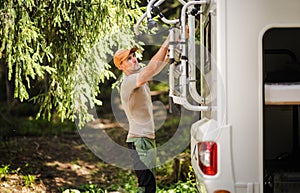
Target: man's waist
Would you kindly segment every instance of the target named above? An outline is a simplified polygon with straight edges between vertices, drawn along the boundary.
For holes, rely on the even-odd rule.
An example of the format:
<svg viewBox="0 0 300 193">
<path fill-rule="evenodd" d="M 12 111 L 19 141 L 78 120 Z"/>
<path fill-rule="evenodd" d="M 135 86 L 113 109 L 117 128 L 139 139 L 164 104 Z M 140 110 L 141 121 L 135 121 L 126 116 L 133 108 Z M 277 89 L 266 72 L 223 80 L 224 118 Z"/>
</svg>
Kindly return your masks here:
<svg viewBox="0 0 300 193">
<path fill-rule="evenodd" d="M 130 139 L 139 138 L 143 138 L 143 137 L 151 139 L 155 139 L 155 135 L 154 131 L 153 133 L 141 133 L 143 134 L 139 133 L 133 133 L 129 132 L 127 136 L 127 140 Z"/>
</svg>

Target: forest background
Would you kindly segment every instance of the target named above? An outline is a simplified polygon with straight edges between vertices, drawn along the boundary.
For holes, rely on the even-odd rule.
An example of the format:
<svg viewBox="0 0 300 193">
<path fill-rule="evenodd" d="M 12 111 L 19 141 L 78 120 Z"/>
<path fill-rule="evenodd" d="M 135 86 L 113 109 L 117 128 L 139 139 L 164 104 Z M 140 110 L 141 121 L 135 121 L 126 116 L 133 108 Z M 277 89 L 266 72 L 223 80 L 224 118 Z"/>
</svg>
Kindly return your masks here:
<svg viewBox="0 0 300 193">
<path fill-rule="evenodd" d="M 94 109 L 102 116 L 95 124 L 103 124 L 104 128 L 114 140 L 121 144 L 126 132 L 120 132 L 120 127 L 116 124 L 112 112 L 110 99 L 112 90 L 121 73 L 113 66 L 112 55 L 118 48 L 134 46 L 140 46 L 141 50 L 146 49 L 142 60 L 148 60 L 151 56 L 158 49 L 158 45 L 146 45 L 138 44 L 132 30 L 133 26 L 145 10 L 146 0 L 141 1 L 123 0 L 48 0 L 44 1 L 28 0 L 1 0 L 0 7 L 0 100 L 1 105 L 0 114 L 0 147 L 0 192 L 57 192 L 75 190 L 84 192 L 123 191 L 134 192 L 136 183 L 134 176 L 130 170 L 123 170 L 105 163 L 91 152 L 81 140 L 77 130 L 94 119 L 89 110 Z M 193 178 L 190 167 L 188 149 L 167 164 L 158 169 L 158 179 L 161 191 L 190 188 L 189 192 L 195 191 Z M 162 143 L 172 135 L 178 123 L 178 115 L 169 115 L 158 137 Z M 153 97 L 161 101 L 168 107 L 167 85 L 161 84 L 152 84 Z M 169 18 L 179 16 L 180 7 L 178 1 L 168 1 L 167 5 L 161 7 L 161 11 Z M 163 36 L 156 34 L 143 37 L 148 41 L 162 40 Z M 161 30 L 169 27 L 162 25 Z M 145 27 L 143 32 L 148 33 Z"/>
</svg>

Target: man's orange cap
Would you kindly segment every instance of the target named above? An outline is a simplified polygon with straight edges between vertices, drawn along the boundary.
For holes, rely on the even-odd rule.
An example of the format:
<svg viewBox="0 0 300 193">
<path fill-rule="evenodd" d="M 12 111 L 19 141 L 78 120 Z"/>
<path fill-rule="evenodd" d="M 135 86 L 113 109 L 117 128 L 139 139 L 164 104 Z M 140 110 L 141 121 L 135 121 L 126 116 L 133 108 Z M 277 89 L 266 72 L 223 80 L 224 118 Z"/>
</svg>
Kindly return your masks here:
<svg viewBox="0 0 300 193">
<path fill-rule="evenodd" d="M 121 62 L 122 62 L 127 59 L 130 54 L 135 52 L 139 49 L 137 48 L 131 48 L 130 50 L 126 49 L 121 49 L 115 52 L 114 57 L 114 63 L 116 66 L 117 67 L 120 69 L 120 66 Z"/>
</svg>

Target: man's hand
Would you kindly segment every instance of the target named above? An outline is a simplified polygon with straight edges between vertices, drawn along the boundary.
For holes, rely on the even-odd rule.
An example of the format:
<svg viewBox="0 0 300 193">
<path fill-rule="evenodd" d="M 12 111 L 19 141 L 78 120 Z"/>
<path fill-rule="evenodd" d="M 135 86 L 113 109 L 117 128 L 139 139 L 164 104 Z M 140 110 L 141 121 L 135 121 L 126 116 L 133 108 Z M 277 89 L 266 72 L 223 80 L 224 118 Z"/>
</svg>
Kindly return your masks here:
<svg viewBox="0 0 300 193">
<path fill-rule="evenodd" d="M 189 37 L 189 28 L 190 27 L 186 26 L 185 31 L 185 36 L 187 40 Z"/>
<path fill-rule="evenodd" d="M 181 30 L 177 28 L 175 28 L 174 31 L 174 42 L 180 42 L 181 40 Z M 189 37 L 189 28 L 186 24 L 185 31 L 185 39 L 188 39 Z"/>
</svg>

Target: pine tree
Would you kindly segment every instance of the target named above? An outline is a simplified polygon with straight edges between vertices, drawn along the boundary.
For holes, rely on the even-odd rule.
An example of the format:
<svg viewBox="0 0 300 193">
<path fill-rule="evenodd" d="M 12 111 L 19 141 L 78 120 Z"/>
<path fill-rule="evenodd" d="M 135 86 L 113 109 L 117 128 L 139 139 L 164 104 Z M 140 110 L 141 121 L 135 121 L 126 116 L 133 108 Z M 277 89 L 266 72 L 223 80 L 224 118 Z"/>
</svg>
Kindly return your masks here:
<svg viewBox="0 0 300 193">
<path fill-rule="evenodd" d="M 138 1 L 130 0 L 47 0 L 43 1 L 33 0 L 0 0 L 0 65 L 7 67 L 7 79 L 13 83 L 13 97 L 22 101 L 30 100 L 40 105 L 40 110 L 36 116 L 50 119 L 54 110 L 61 120 L 78 120 L 79 127 L 94 118 L 88 111 L 96 105 L 101 105 L 101 101 L 96 99 L 100 92 L 99 86 L 107 79 L 114 78 L 111 68 L 113 52 L 120 47 L 128 47 L 135 43 L 131 29 L 134 23 L 141 15 L 141 11 L 138 5 Z M 29 91 L 38 83 L 41 90 L 37 93 Z"/>
</svg>

